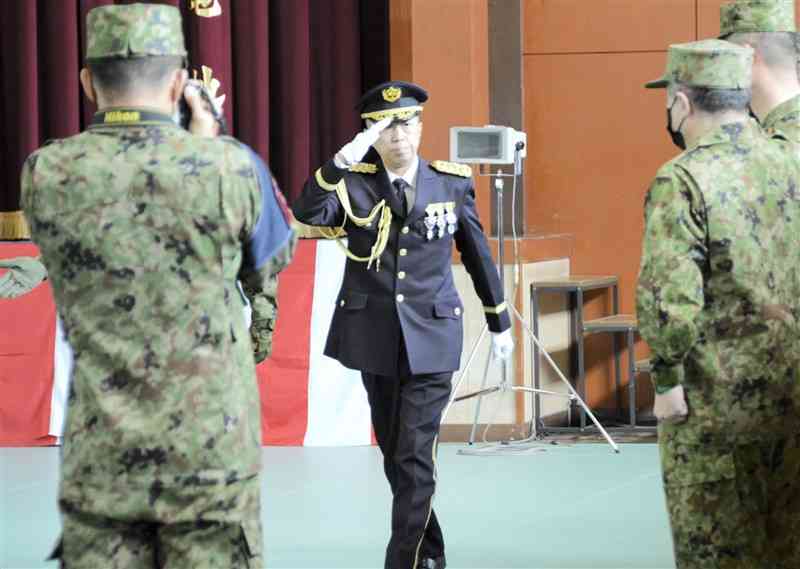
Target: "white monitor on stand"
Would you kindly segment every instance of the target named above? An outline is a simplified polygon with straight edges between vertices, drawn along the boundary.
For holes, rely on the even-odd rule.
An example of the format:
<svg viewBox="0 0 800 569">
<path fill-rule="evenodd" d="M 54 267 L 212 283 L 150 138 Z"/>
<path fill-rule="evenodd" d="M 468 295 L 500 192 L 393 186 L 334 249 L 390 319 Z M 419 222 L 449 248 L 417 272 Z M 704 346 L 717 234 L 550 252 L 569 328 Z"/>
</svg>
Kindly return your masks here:
<svg viewBox="0 0 800 569">
<path fill-rule="evenodd" d="M 526 146 L 527 138 L 525 133 L 517 131 L 510 127 L 489 125 L 484 127 L 450 127 L 450 160 L 454 162 L 480 164 L 515 164 L 515 159 L 526 157 Z"/>
</svg>

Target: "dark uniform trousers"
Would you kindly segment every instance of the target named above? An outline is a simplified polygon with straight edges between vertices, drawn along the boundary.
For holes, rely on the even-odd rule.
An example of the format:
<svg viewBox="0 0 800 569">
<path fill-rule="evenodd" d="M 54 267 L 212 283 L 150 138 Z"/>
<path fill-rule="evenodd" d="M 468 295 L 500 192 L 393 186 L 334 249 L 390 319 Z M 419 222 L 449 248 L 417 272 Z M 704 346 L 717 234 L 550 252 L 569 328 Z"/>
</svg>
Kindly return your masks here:
<svg viewBox="0 0 800 569">
<path fill-rule="evenodd" d="M 444 566 L 444 542 L 442 532 L 432 506 L 436 480 L 436 449 L 441 416 L 450 396 L 452 372 L 425 374 L 411 374 L 405 349 L 401 349 L 397 378 L 361 372 L 368 397 L 375 434 L 384 458 L 384 470 L 393 494 L 391 525 L 392 531 L 386 554 L 385 569 L 400 567 L 414 568 L 419 559 L 430 558 L 439 561 L 439 566 Z"/>
</svg>

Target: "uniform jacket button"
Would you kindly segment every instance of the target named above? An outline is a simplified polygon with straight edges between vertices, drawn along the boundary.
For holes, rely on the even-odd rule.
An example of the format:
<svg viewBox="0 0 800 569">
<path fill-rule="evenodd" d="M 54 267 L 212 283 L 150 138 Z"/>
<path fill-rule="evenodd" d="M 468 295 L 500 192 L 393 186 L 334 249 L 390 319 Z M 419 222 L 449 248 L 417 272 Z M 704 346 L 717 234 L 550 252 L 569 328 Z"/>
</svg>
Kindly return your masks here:
<svg viewBox="0 0 800 569">
<path fill-rule="evenodd" d="M 339 304 L 343 307 L 344 305 L 345 307 L 345 301 L 346 300 L 342 299 Z"/>
<path fill-rule="evenodd" d="M 402 228 L 401 232 L 404 234 L 408 234 L 410 230 L 409 231 L 409 227 L 406 226 Z"/>
<path fill-rule="evenodd" d="M 461 314 L 461 309 L 459 307 L 455 307 L 457 308 L 454 308 L 454 313 L 457 317 L 458 316 Z"/>
<path fill-rule="evenodd" d="M 400 271 L 397 276 L 398 276 L 398 279 L 405 279 L 406 275 L 406 272 L 404 271 Z"/>
<path fill-rule="evenodd" d="M 399 255 L 402 256 L 406 256 L 408 252 L 407 249 L 403 248 L 399 250 Z"/>
<path fill-rule="evenodd" d="M 397 302 L 398 302 L 402 303 L 404 300 L 404 295 L 402 294 L 398 294 L 396 297 Z"/>
</svg>

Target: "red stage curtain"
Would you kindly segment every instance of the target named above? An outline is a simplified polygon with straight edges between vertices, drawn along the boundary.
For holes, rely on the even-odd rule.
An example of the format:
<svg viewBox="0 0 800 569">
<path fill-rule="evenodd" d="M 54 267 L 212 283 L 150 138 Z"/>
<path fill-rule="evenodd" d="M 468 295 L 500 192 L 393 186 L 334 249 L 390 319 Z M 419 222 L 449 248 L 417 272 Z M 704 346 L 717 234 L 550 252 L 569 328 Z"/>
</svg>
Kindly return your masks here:
<svg viewBox="0 0 800 569">
<path fill-rule="evenodd" d="M 226 93 L 225 113 L 233 135 L 251 145 L 271 166 L 288 200 L 297 195 L 310 172 L 352 137 L 360 123 L 353 106 L 363 89 L 388 78 L 388 0 L 220 0 L 222 16 L 202 18 L 189 9 L 191 0 L 161 0 L 182 10 L 191 68 L 199 70 L 201 65 L 209 66 L 221 82 L 220 93 Z M 26 156 L 49 139 L 70 136 L 84 128 L 95 111 L 81 94 L 78 79 L 85 43 L 85 16 L 90 9 L 100 5 L 126 3 L 130 0 L 16 0 L 0 2 L 0 74 L 3 84 L 0 113 L 0 212 L 19 209 L 19 170 Z"/>
</svg>

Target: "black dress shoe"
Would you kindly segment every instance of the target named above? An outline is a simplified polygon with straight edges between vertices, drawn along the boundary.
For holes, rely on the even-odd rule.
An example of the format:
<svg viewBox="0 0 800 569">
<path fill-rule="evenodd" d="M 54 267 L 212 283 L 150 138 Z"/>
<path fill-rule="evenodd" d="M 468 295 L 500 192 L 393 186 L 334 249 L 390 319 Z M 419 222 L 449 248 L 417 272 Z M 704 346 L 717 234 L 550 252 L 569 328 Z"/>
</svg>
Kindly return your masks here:
<svg viewBox="0 0 800 569">
<path fill-rule="evenodd" d="M 419 560 L 417 564 L 416 569 L 445 569 L 446 566 L 444 557 L 437 558 L 423 558 Z"/>
</svg>

